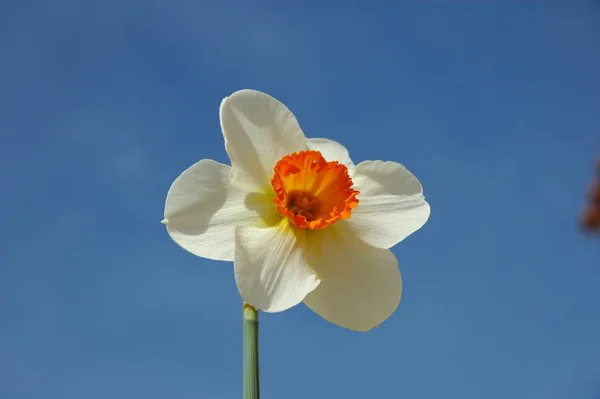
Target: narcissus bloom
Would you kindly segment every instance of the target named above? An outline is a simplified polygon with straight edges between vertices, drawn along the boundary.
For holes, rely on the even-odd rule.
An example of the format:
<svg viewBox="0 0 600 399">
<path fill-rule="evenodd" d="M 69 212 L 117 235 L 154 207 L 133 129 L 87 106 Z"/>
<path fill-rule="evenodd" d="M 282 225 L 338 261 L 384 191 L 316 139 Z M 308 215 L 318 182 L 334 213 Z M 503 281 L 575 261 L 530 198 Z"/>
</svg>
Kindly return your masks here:
<svg viewBox="0 0 600 399">
<path fill-rule="evenodd" d="M 184 249 L 200 257 L 234 262 L 235 282 L 244 301 L 265 312 L 280 312 L 303 302 L 312 310 L 330 322 L 352 330 L 367 331 L 385 321 L 399 305 L 402 289 L 402 281 L 396 258 L 389 249 L 424 225 L 430 215 L 430 207 L 424 198 L 421 183 L 406 168 L 395 162 L 365 161 L 355 165 L 344 147 L 335 141 L 319 138 L 307 139 L 293 114 L 284 104 L 264 93 L 252 90 L 241 90 L 224 99 L 220 107 L 220 121 L 226 147 L 232 166 L 205 159 L 194 164 L 175 180 L 167 195 L 163 222 L 173 240 Z"/>
</svg>

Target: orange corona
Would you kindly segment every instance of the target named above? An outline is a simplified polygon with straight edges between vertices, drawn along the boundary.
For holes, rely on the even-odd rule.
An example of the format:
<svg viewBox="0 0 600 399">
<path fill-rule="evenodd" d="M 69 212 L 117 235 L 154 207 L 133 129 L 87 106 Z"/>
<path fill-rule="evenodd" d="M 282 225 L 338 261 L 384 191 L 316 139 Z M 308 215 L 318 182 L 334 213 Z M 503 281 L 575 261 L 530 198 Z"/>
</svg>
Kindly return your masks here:
<svg viewBox="0 0 600 399">
<path fill-rule="evenodd" d="M 278 212 L 289 219 L 299 228 L 320 229 L 325 228 L 341 218 L 348 219 L 351 215 L 352 209 L 356 207 L 359 201 L 356 197 L 360 192 L 352 189 L 353 182 L 348 173 L 347 167 L 336 161 L 327 163 L 319 151 L 302 151 L 284 157 L 276 164 L 271 182 L 276 194 L 274 199 Z"/>
</svg>

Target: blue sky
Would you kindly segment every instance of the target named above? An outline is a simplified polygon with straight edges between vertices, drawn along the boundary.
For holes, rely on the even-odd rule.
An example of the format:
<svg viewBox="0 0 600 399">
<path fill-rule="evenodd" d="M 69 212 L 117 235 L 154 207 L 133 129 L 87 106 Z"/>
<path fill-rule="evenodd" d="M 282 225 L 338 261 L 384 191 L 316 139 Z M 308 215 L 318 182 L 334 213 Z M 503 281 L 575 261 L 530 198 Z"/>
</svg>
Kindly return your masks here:
<svg viewBox="0 0 600 399">
<path fill-rule="evenodd" d="M 308 137 L 329 137 L 346 145 L 355 161 L 378 159 L 399 161 L 418 175 L 433 212 L 425 227 L 394 248 L 404 277 L 404 295 L 398 311 L 377 330 L 357 334 L 329 324 L 303 306 L 261 318 L 261 369 L 263 398 L 500 398 L 589 399 L 600 393 L 600 242 L 583 235 L 576 224 L 595 155 L 600 148 L 600 3 L 594 2 L 473 1 L 349 2 L 334 7 L 333 2 L 263 2 L 141 1 L 7 0 L 0 5 L 0 178 L 2 182 L 0 239 L 0 397 L 9 399 L 86 398 L 229 398 L 241 395 L 241 301 L 234 285 L 232 264 L 196 258 L 173 244 L 161 223 L 166 192 L 179 173 L 202 157 L 227 162 L 218 122 L 220 99 L 238 89 L 251 88 L 268 92 L 291 107 Z"/>
</svg>

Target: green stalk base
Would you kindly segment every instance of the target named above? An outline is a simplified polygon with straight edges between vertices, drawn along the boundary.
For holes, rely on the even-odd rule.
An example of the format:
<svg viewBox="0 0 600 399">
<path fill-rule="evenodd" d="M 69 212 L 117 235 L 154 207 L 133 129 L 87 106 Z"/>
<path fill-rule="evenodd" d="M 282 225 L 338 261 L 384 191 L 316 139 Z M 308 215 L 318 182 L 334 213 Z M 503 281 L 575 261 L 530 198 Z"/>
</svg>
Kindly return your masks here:
<svg viewBox="0 0 600 399">
<path fill-rule="evenodd" d="M 256 309 L 248 304 L 244 303 L 243 308 L 243 395 L 243 399 L 260 399 L 259 384 L 259 367 L 258 344 L 258 313 Z"/>
</svg>

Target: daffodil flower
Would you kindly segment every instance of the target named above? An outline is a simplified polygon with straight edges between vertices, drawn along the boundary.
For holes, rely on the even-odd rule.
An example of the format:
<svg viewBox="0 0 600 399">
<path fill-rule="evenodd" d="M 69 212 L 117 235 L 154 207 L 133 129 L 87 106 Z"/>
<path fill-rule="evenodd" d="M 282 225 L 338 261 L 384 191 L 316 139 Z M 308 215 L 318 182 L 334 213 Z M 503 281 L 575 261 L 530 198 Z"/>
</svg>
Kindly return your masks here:
<svg viewBox="0 0 600 399">
<path fill-rule="evenodd" d="M 344 146 L 334 141 L 321 138 L 307 139 L 292 112 L 283 104 L 267 94 L 252 90 L 241 90 L 224 99 L 220 106 L 220 123 L 231 166 L 206 159 L 200 160 L 182 173 L 173 183 L 167 195 L 163 222 L 169 234 L 178 245 L 195 255 L 214 260 L 233 261 L 236 285 L 245 302 L 265 312 L 281 312 L 303 302 L 312 310 L 330 322 L 352 330 L 367 331 L 385 321 L 398 307 L 402 291 L 402 281 L 396 258 L 389 249 L 423 226 L 431 212 L 418 179 L 403 166 L 395 162 L 365 161 L 355 165 Z"/>
</svg>

